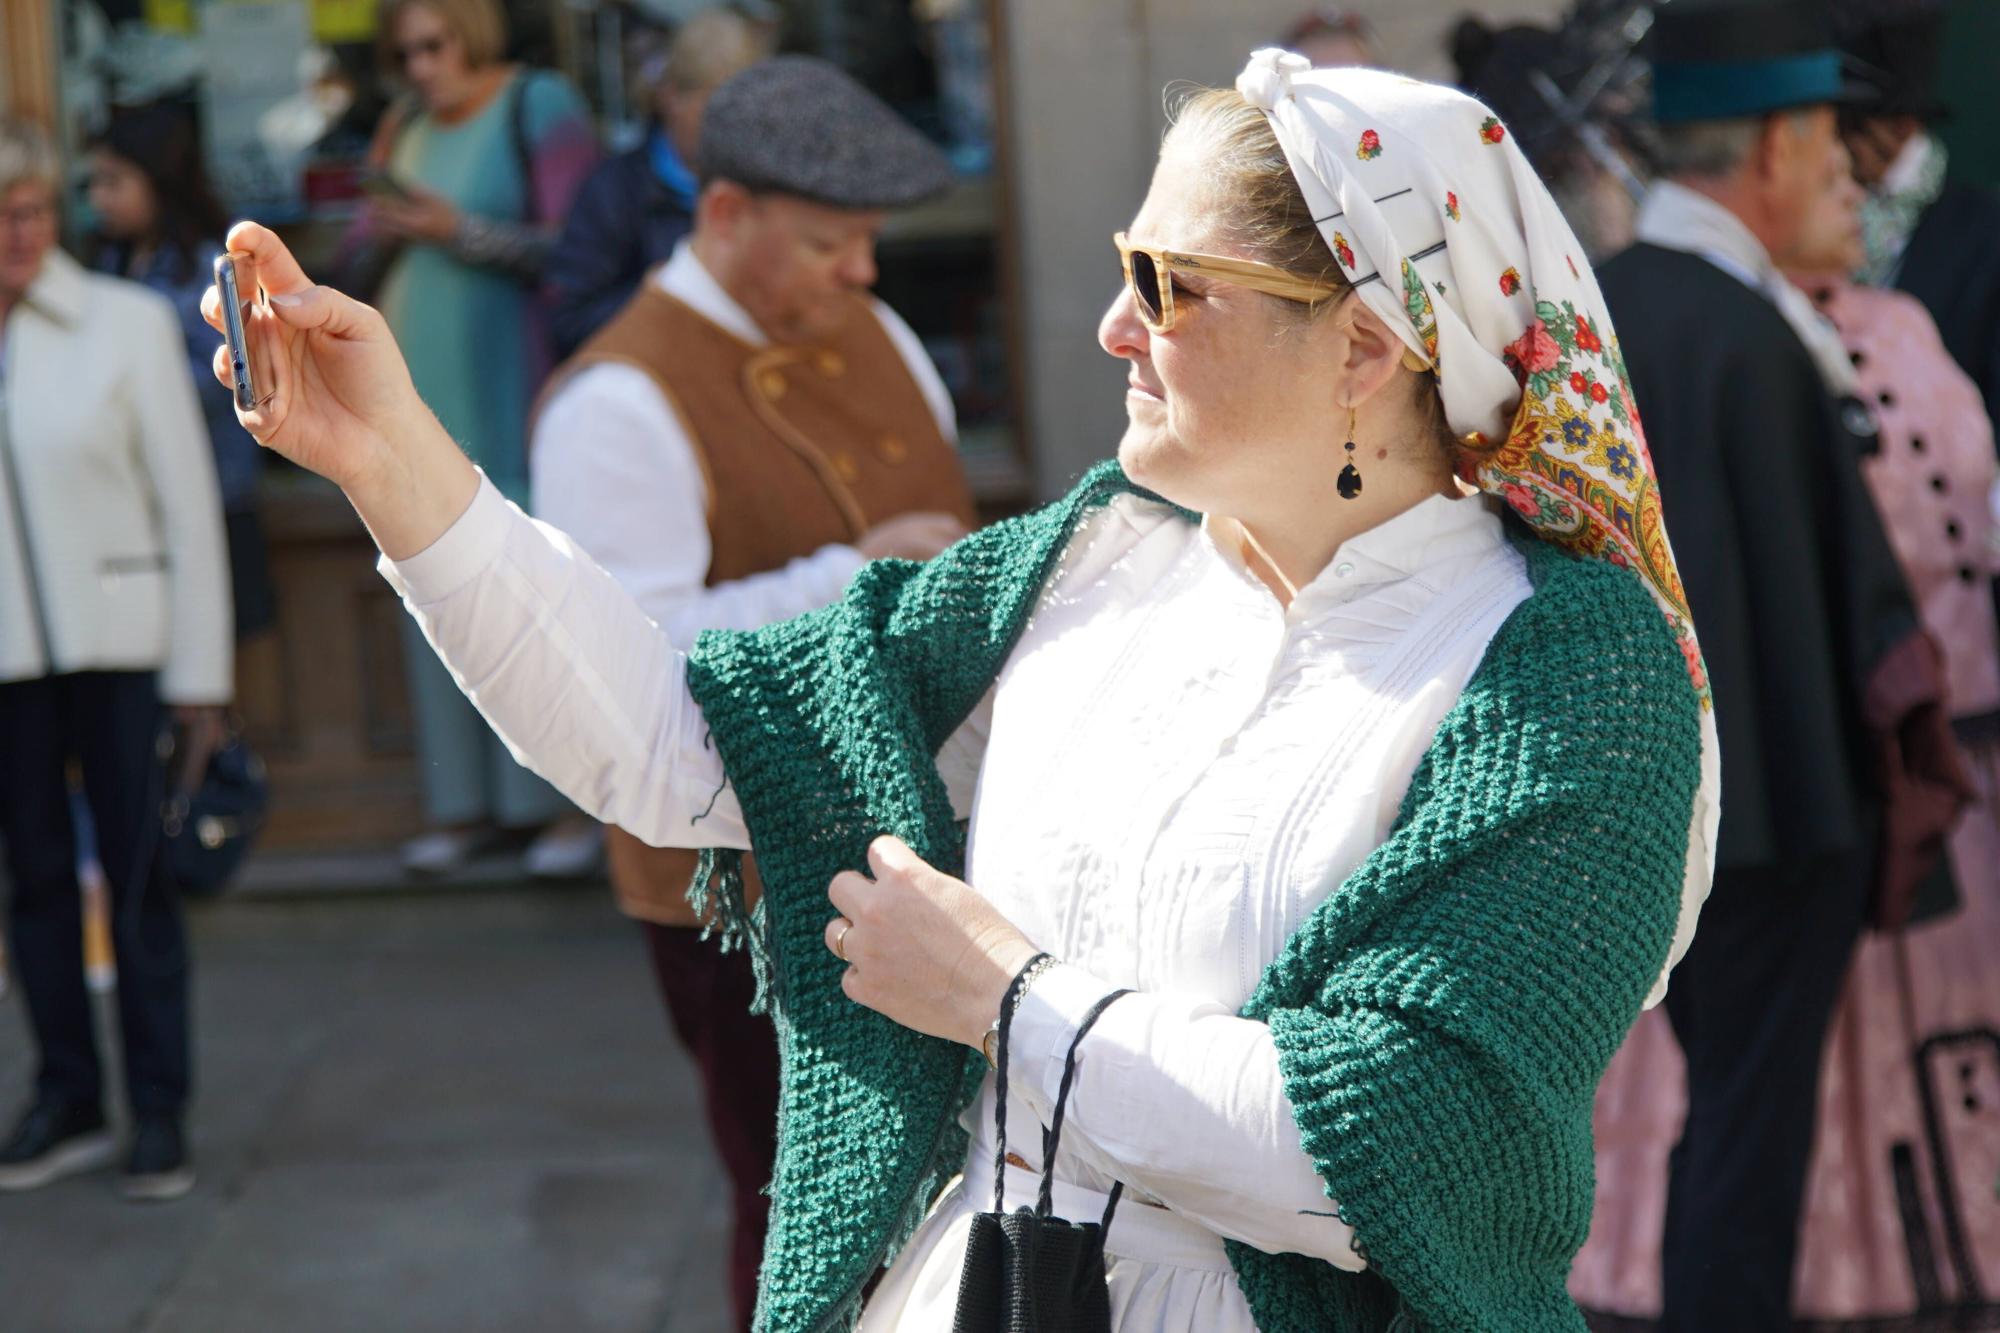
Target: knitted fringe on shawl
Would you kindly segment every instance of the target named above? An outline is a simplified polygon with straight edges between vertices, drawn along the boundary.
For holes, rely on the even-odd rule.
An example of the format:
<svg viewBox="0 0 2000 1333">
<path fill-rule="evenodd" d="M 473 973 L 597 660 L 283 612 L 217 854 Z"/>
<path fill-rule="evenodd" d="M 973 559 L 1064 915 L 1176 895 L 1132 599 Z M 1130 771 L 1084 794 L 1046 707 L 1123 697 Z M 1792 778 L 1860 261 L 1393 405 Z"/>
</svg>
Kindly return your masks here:
<svg viewBox="0 0 2000 1333">
<path fill-rule="evenodd" d="M 685 895 L 697 918 L 706 922 L 700 938 L 716 938 L 724 955 L 740 948 L 749 952 L 755 983 L 751 1013 L 770 1013 L 776 979 L 767 942 L 763 904 L 748 906 L 743 852 L 737 849 L 708 848 L 701 851 Z"/>
</svg>

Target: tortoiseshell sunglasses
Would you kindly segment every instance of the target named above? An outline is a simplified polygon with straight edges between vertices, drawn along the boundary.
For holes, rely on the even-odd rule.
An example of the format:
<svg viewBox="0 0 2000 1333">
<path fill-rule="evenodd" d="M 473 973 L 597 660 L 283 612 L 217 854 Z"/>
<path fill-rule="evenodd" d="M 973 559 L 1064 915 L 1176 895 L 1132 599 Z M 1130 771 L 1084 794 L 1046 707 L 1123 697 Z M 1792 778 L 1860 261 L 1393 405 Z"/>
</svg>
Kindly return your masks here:
<svg viewBox="0 0 2000 1333">
<path fill-rule="evenodd" d="M 1347 288 L 1306 280 L 1265 262 L 1131 245 L 1126 232 L 1113 233 L 1126 284 L 1135 297 L 1142 319 L 1152 333 L 1169 333 L 1176 322 L 1171 273 L 1176 270 L 1192 272 L 1299 303 L 1310 304 L 1344 292 Z"/>
</svg>

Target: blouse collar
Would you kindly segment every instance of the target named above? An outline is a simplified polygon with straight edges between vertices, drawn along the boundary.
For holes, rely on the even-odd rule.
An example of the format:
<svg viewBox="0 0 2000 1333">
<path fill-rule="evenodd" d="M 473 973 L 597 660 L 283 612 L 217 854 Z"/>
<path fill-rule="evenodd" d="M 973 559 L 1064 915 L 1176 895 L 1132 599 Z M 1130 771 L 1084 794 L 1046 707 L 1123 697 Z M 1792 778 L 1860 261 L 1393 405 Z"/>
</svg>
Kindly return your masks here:
<svg viewBox="0 0 2000 1333">
<path fill-rule="evenodd" d="M 1342 544 L 1324 569 L 1298 591 L 1287 618 L 1299 622 L 1314 620 L 1376 588 L 1408 579 L 1421 579 L 1440 588 L 1455 577 L 1455 567 L 1505 546 L 1506 539 L 1495 501 L 1484 496 L 1458 498 L 1436 494 Z M 1244 530 L 1234 519 L 1211 516 L 1202 525 L 1217 556 L 1269 595 L 1243 561 Z"/>
</svg>

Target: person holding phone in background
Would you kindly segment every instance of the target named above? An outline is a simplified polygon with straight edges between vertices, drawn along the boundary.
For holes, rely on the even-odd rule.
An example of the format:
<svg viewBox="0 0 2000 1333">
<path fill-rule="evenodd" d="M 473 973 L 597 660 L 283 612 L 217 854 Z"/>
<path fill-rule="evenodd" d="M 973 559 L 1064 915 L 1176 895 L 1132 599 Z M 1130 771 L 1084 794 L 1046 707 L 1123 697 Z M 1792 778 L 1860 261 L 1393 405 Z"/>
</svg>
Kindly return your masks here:
<svg viewBox="0 0 2000 1333">
<path fill-rule="evenodd" d="M 447 429 L 506 494 L 524 504 L 527 498 L 526 419 L 532 396 L 553 360 L 539 289 L 561 219 L 598 153 L 583 100 L 560 76 L 505 62 L 506 22 L 497 0 L 382 0 L 378 9 L 382 56 L 411 94 L 386 115 L 370 154 L 372 188 L 354 240 L 392 247 L 375 299 L 401 344 L 411 349 L 411 374 Z M 564 805 L 549 786 L 514 763 L 416 633 L 406 633 L 406 659 L 430 831 L 404 847 L 404 864 L 418 874 L 450 871 L 503 836 L 548 826 Z M 531 873 L 574 874 L 596 861 L 597 829 L 575 818 L 559 822 L 529 847 L 525 866 Z"/>
<path fill-rule="evenodd" d="M 0 833 L 10 887 L 9 947 L 39 1055 L 33 1101 L 0 1144 L 0 1190 L 29 1190 L 112 1161 L 117 1149 L 104 1113 L 102 1078 L 84 972 L 82 918 L 66 769 L 78 762 L 110 895 L 119 1023 L 133 1131 L 125 1162 L 124 1193 L 136 1199 L 176 1198 L 194 1183 L 182 1122 L 190 1090 L 189 961 L 179 903 L 158 857 L 165 774 L 158 744 L 168 706 L 182 735 L 183 772 L 200 772 L 220 733 L 232 683 L 231 602 L 216 465 L 188 371 L 185 333 L 166 299 L 132 282 L 88 272 L 57 247 L 58 158 L 46 134 L 26 123 L 0 120 Z"/>
<path fill-rule="evenodd" d="M 95 217 L 93 267 L 150 286 L 173 303 L 181 326 L 221 489 L 229 557 L 235 637 L 239 642 L 271 629 L 275 622 L 275 596 L 264 535 L 256 504 L 262 451 L 236 419 L 229 391 L 216 382 L 210 368 L 214 337 L 198 310 L 202 293 L 208 288 L 227 226 L 226 216 L 210 189 L 192 117 L 178 107 L 158 104 L 119 112 L 90 144 L 88 200 Z"/>
</svg>

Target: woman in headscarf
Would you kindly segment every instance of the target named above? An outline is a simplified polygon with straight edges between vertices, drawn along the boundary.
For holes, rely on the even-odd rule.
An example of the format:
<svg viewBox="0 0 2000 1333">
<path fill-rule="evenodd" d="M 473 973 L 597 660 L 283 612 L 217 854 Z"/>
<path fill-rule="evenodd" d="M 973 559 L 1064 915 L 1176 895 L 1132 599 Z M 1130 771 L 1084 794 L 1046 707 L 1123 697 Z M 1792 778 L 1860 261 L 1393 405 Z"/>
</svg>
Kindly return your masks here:
<svg viewBox="0 0 2000 1333">
<path fill-rule="evenodd" d="M 1052 1199 L 1063 1217 L 1094 1220 L 1124 1190 L 1106 1239 L 1112 1326 L 1120 1329 L 1582 1329 L 1563 1280 L 1590 1220 L 1591 1092 L 1620 1038 L 1689 940 L 1714 846 L 1715 750 L 1701 666 L 1609 319 L 1576 240 L 1496 118 L 1462 93 L 1374 71 L 1323 71 L 1276 49 L 1184 108 L 1121 249 L 1128 281 L 1099 328 L 1104 348 L 1129 364 L 1126 436 L 1065 501 L 977 534 L 927 564 L 872 564 L 834 607 L 752 634 L 707 634 L 685 655 L 560 535 L 515 512 L 434 427 L 375 313 L 309 281 L 272 233 L 245 223 L 232 236 L 273 295 L 254 336 L 277 398 L 245 421 L 262 440 L 346 487 L 385 552 L 385 569 L 467 691 L 523 756 L 593 813 L 655 843 L 755 850 L 764 897 L 747 913 L 735 852 L 711 857 L 699 885 L 759 958 L 784 1054 L 785 1083 L 759 1327 L 931 1330 L 950 1325 L 967 1236 L 994 1172 L 995 1027 L 1011 995 L 1008 1203 L 1033 1197 L 1039 1151 L 1019 1126 L 1045 1125 L 1075 1059 Z"/>
</svg>

